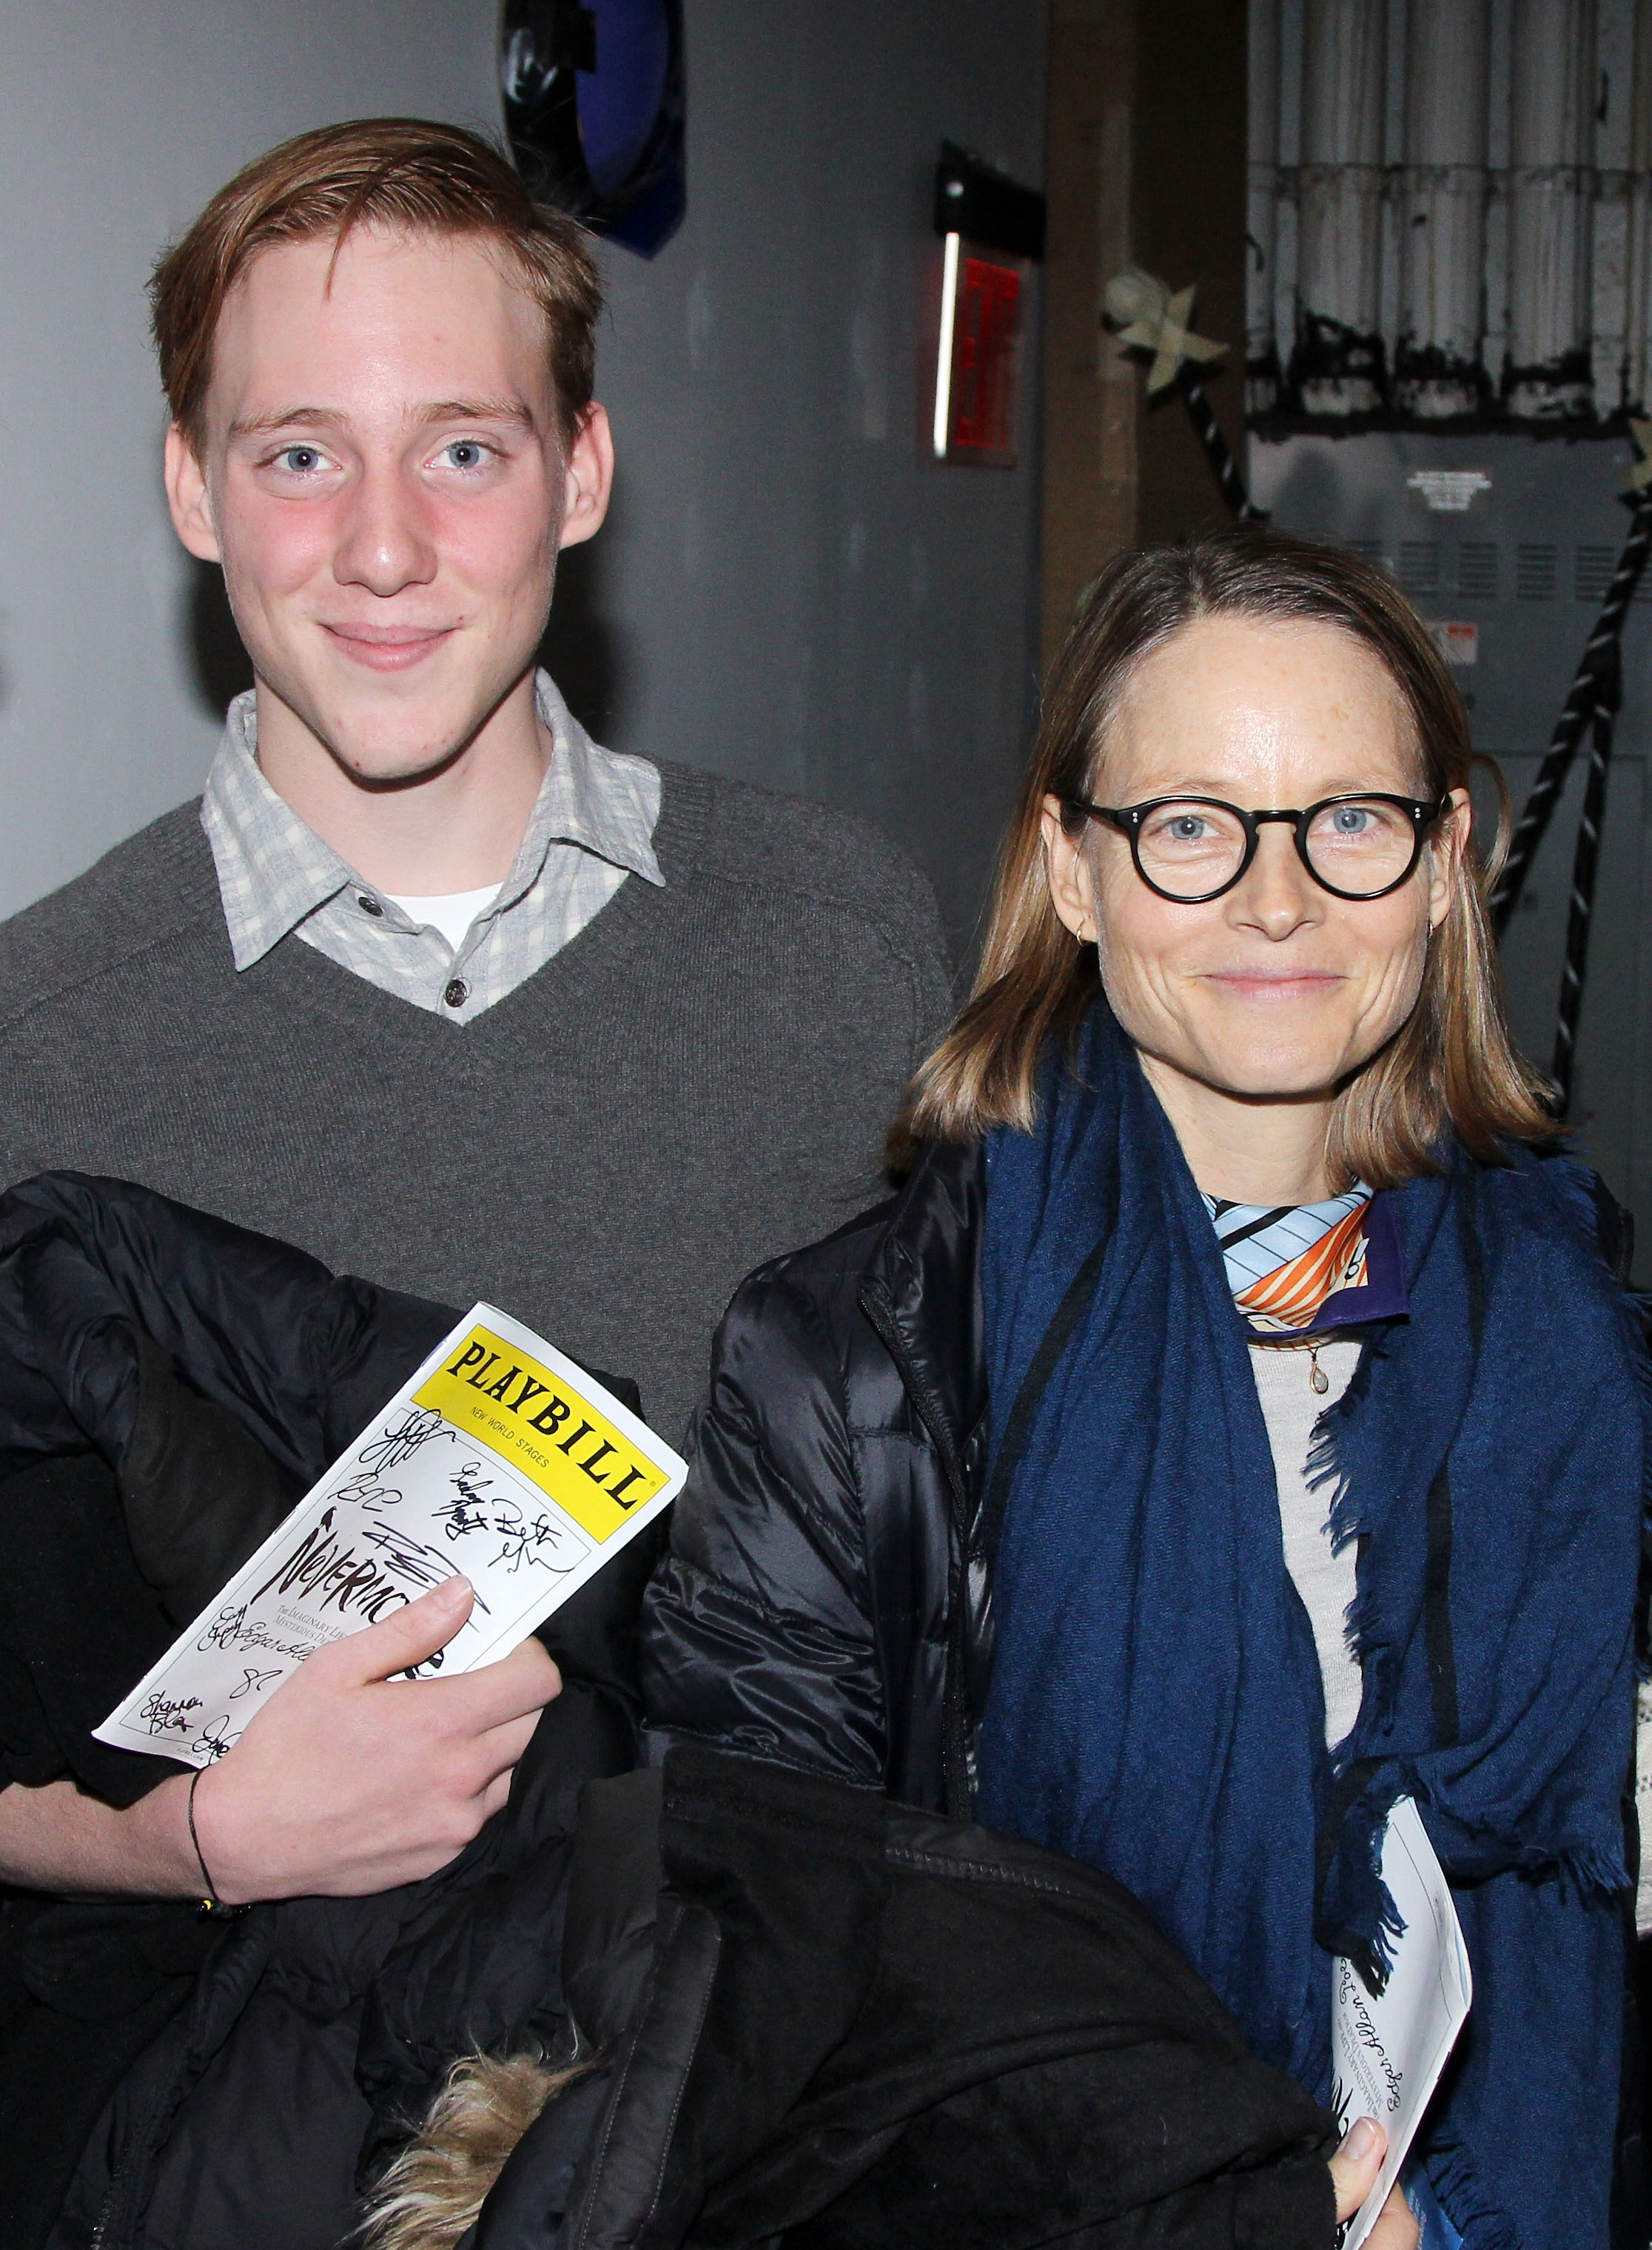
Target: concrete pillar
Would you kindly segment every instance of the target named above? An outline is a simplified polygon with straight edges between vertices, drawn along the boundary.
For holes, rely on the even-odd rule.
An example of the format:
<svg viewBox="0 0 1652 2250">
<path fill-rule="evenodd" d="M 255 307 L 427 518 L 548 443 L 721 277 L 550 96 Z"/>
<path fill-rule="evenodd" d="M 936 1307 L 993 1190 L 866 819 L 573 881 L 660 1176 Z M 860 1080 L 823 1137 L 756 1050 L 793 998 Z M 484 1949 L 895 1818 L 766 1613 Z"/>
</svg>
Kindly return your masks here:
<svg viewBox="0 0 1652 2250">
<path fill-rule="evenodd" d="M 1593 403 L 1590 356 L 1593 169 L 1596 42 L 1594 0 L 1514 0 L 1510 147 L 1510 225 L 1508 355 L 1503 383 L 1509 411 L 1516 419 L 1545 420 L 1588 414 Z"/>
<path fill-rule="evenodd" d="M 1401 310 L 1395 368 L 1395 404 L 1421 421 L 1474 412 L 1490 387 L 1481 362 L 1483 317 L 1490 12 L 1487 0 L 1409 0 L 1406 62 L 1405 157 L 1401 214 Z"/>
</svg>

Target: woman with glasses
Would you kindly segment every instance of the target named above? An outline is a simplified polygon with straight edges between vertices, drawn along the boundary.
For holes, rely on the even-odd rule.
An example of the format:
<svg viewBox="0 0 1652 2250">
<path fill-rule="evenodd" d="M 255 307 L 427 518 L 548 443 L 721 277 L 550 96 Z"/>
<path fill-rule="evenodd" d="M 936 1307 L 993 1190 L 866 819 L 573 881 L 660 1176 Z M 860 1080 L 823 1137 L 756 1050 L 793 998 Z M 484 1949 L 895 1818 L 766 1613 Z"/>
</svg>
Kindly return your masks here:
<svg viewBox="0 0 1652 2250">
<path fill-rule="evenodd" d="M 1627 1228 L 1597 1180 L 1557 1150 L 1543 1086 L 1510 1045 L 1469 839 L 1470 743 L 1463 708 L 1428 633 L 1382 575 L 1349 556 L 1251 529 L 1121 556 L 1098 579 L 1054 671 L 1041 735 L 1006 844 L 975 997 L 918 1078 L 896 1137 L 906 1179 L 894 1200 L 745 1283 L 722 1329 L 668 1560 L 650 1594 L 644 1667 L 653 1728 L 820 1771 L 1054 1846 L 1125 1882 L 1215 1990 L 1259 2053 L 1330 2100 L 1333 1957 L 1379 1977 L 1399 1935 L 1377 1859 L 1391 1808 L 1414 1798 L 1452 1886 L 1474 1972 L 1474 2005 L 1406 2176 L 1371 2240 L 1561 2250 L 1606 2245 L 1621 2085 L 1635 1573 L 1648 1437 L 1642 1345 L 1616 1266 Z"/>
</svg>

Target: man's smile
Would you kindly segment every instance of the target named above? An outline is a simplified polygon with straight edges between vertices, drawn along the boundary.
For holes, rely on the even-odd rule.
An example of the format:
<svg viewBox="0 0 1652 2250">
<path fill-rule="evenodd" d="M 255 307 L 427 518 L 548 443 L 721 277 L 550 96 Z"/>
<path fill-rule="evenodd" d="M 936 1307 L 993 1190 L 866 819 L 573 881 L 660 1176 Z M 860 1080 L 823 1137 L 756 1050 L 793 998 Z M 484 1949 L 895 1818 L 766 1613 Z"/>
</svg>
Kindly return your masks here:
<svg viewBox="0 0 1652 2250">
<path fill-rule="evenodd" d="M 347 623 L 331 624 L 322 621 L 321 627 L 345 656 L 366 669 L 381 673 L 397 673 L 411 669 L 446 642 L 457 626 L 419 626 Z"/>
</svg>

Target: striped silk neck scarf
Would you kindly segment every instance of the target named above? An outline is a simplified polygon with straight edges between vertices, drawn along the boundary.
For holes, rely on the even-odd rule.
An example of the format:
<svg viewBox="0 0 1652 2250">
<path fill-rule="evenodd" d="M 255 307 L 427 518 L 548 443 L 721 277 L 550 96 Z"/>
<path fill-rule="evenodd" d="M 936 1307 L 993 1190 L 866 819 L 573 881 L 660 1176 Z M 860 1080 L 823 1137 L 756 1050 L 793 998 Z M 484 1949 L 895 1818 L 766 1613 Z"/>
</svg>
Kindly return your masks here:
<svg viewBox="0 0 1652 2250">
<path fill-rule="evenodd" d="M 1254 1331 L 1267 1334 L 1307 1333 L 1327 1298 L 1365 1284 L 1365 1219 L 1372 1191 L 1359 1184 L 1343 1195 L 1304 1205 L 1263 1208 L 1203 1197 L 1216 1231 L 1235 1305 Z"/>
</svg>

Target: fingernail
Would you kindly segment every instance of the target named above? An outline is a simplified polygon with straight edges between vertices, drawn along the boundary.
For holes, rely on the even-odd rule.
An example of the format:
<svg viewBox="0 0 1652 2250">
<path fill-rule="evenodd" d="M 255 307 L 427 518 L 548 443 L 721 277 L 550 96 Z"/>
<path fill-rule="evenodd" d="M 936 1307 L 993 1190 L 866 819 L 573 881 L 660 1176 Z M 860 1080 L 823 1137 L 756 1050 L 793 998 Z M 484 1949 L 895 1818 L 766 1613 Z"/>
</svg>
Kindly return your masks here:
<svg viewBox="0 0 1652 2250">
<path fill-rule="evenodd" d="M 1344 2154 L 1355 2162 L 1363 2159 L 1372 2150 L 1375 2143 L 1377 2128 L 1373 2121 L 1368 2118 L 1361 2118 L 1353 2124 L 1344 2143 Z"/>
<path fill-rule="evenodd" d="M 442 1583 L 436 1591 L 450 1604 L 455 1604 L 464 1598 L 471 1595 L 473 1590 L 468 1578 L 461 1574 L 456 1574 Z"/>
</svg>

